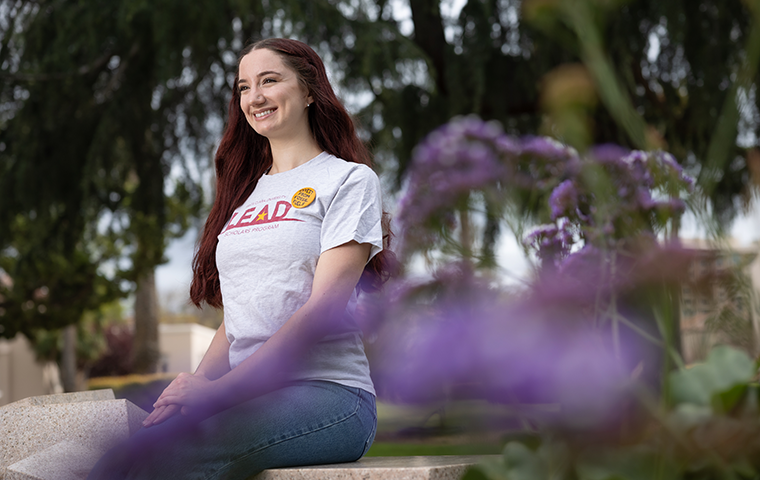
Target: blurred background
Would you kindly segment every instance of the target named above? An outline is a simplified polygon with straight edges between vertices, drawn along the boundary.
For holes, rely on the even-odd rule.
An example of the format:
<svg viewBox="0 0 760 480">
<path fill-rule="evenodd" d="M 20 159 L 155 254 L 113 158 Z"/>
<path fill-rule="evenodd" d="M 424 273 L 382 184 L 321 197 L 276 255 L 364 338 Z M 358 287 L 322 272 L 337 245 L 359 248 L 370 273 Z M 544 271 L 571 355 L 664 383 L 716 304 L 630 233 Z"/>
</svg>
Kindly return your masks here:
<svg viewBox="0 0 760 480">
<path fill-rule="evenodd" d="M 32 395 L 107 387 L 145 407 L 178 372 L 195 369 L 223 315 L 212 309 L 197 310 L 187 303 L 193 248 L 214 194 L 213 156 L 223 128 L 239 50 L 250 41 L 273 36 L 296 38 L 309 44 L 324 58 L 332 82 L 372 150 L 384 190 L 385 208 L 395 216 L 425 177 L 410 173 L 431 153 L 419 146 L 430 133 L 459 117 L 474 115 L 508 139 L 551 138 L 566 149 L 566 158 L 602 158 L 594 146 L 614 144 L 628 151 L 667 151 L 695 187 L 674 195 L 684 203 L 678 214 L 646 227 L 660 241 L 677 242 L 690 256 L 673 301 L 673 336 L 658 332 L 685 365 L 703 361 L 715 343 L 728 343 L 757 358 L 760 279 L 760 177 L 758 69 L 760 58 L 760 3 L 754 0 L 372 0 L 154 0 L 0 0 L 0 337 L 0 405 Z M 437 271 L 451 261 L 464 261 L 475 277 L 510 299 L 525 296 L 547 272 L 546 259 L 523 242 L 532 228 L 560 218 L 549 212 L 550 193 L 568 175 L 556 173 L 536 182 L 498 207 L 475 185 L 468 186 L 466 207 L 450 206 L 457 221 L 429 231 L 435 237 L 424 248 L 410 247 L 402 220 L 393 220 L 405 282 L 441 281 Z M 493 402 L 477 395 L 429 399 L 410 405 L 389 394 L 380 406 L 381 426 L 374 454 L 451 453 L 493 453 L 501 451 L 507 434 L 525 431 L 525 412 L 554 410 L 554 401 Z M 382 330 L 368 319 L 368 351 L 381 357 Z M 594 242 L 583 230 L 572 241 L 579 249 Z"/>
</svg>

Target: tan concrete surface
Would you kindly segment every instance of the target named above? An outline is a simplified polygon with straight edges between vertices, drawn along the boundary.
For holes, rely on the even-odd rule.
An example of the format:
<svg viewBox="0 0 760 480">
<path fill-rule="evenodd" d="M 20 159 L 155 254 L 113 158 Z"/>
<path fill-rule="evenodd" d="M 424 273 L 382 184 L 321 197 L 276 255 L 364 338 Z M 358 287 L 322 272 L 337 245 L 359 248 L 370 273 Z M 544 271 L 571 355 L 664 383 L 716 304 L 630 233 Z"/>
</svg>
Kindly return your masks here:
<svg viewBox="0 0 760 480">
<path fill-rule="evenodd" d="M 47 448 L 8 467 L 5 476 L 5 480 L 81 480 L 85 479 L 97 460 L 102 456 L 102 452 L 76 442 L 64 441 Z"/>
<path fill-rule="evenodd" d="M 277 469 L 268 470 L 250 478 L 249 480 L 458 480 L 464 473 L 468 467 L 479 462 L 485 458 L 498 456 L 416 456 L 414 457 L 367 457 L 352 463 Z"/>
<path fill-rule="evenodd" d="M 125 399 L 114 399 L 112 390 L 96 391 L 28 398 L 0 408 L 0 479 L 5 480 L 6 468 L 64 441 L 72 442 L 85 448 L 103 453 L 138 430 L 148 414 L 141 409 Z M 24 467 L 26 471 L 33 471 L 34 463 L 26 462 Z M 37 461 L 42 461 L 42 456 L 36 456 Z M 39 466 L 44 470 L 44 462 Z M 78 461 L 72 456 L 72 462 Z"/>
</svg>

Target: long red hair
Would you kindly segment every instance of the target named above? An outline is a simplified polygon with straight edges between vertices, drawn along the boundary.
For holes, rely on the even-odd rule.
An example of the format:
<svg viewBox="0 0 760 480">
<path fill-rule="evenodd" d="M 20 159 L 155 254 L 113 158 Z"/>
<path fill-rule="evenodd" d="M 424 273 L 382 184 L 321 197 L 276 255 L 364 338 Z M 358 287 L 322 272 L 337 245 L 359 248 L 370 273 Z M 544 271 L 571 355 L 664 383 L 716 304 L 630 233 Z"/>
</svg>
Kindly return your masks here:
<svg viewBox="0 0 760 480">
<path fill-rule="evenodd" d="M 261 177 L 273 163 L 268 140 L 254 131 L 247 121 L 240 107 L 240 94 L 237 88 L 238 78 L 236 74 L 229 106 L 228 121 L 215 157 L 216 181 L 215 201 L 205 225 L 201 239 L 193 260 L 193 278 L 190 289 L 190 300 L 199 308 L 204 301 L 218 309 L 223 306 L 216 260 L 217 236 L 233 213 L 250 195 Z M 266 48 L 279 55 L 286 66 L 293 69 L 314 100 L 308 110 L 310 130 L 321 149 L 344 160 L 371 166 L 371 155 L 364 143 L 358 138 L 352 119 L 335 94 L 328 80 L 324 65 L 320 57 L 307 45 L 296 40 L 274 38 L 262 40 L 246 47 L 241 53 L 238 61 L 255 49 Z M 384 236 L 383 241 L 385 249 L 374 257 L 366 266 L 359 286 L 366 291 L 377 290 L 389 277 L 396 264 L 393 255 L 388 249 L 390 238 L 388 215 L 383 213 Z"/>
</svg>

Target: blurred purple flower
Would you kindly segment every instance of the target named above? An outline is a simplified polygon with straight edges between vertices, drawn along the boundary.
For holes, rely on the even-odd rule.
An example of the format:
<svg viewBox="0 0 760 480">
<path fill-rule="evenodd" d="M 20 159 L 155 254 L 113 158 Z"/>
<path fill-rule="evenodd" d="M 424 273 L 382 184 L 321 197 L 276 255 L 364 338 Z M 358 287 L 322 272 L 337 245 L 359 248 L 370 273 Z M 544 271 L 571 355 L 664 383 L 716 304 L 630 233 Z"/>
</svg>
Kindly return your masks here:
<svg viewBox="0 0 760 480">
<path fill-rule="evenodd" d="M 677 190 L 685 190 L 690 193 L 694 190 L 694 179 L 685 173 L 680 165 L 671 154 L 663 151 L 656 151 L 650 155 L 647 165 L 655 180 L 656 186 L 665 188 L 672 191 Z"/>
<path fill-rule="evenodd" d="M 604 295 L 634 289 L 642 285 L 669 283 L 677 283 L 683 280 L 687 274 L 687 268 L 693 257 L 693 252 L 672 244 L 660 245 L 656 237 L 643 235 L 631 251 L 626 253 L 603 250 L 593 245 L 587 245 L 567 257 L 560 265 L 556 276 L 544 279 L 537 288 L 541 290 L 541 295 L 547 299 L 553 298 L 551 292 L 569 292 L 572 296 L 585 297 L 587 292 Z M 568 299 L 556 298 L 550 301 L 564 302 Z M 613 276 L 613 261 L 615 265 L 614 270 L 618 274 Z M 574 292 L 573 285 L 578 288 Z"/>
<path fill-rule="evenodd" d="M 589 152 L 590 156 L 601 163 L 619 163 L 629 155 L 630 151 L 618 145 L 609 143 L 592 147 Z"/>
<path fill-rule="evenodd" d="M 530 155 L 544 159 L 567 159 L 578 155 L 574 149 L 570 148 L 555 140 L 547 137 L 525 136 L 521 145 L 521 155 Z"/>
<path fill-rule="evenodd" d="M 373 348 L 378 356 L 373 359 L 373 375 L 381 397 L 394 401 L 425 402 L 447 398 L 484 398 L 499 402 L 518 402 L 561 403 L 563 413 L 561 422 L 585 425 L 611 420 L 622 402 L 629 379 L 631 359 L 636 355 L 630 347 L 619 356 L 614 355 L 603 335 L 592 329 L 586 306 L 593 301 L 593 295 L 587 290 L 583 296 L 571 295 L 569 303 L 556 302 L 560 295 L 544 298 L 540 292 L 515 303 L 473 301 L 466 296 L 457 297 L 442 308 L 431 307 L 427 313 L 412 320 L 393 324 L 382 333 Z"/>
<path fill-rule="evenodd" d="M 651 188 L 653 184 L 652 176 L 647 166 L 649 155 L 647 152 L 639 151 L 633 151 L 622 158 L 622 162 L 628 164 L 632 176 L 630 182 L 644 187 Z"/>
<path fill-rule="evenodd" d="M 527 189 L 536 189 L 540 191 L 554 188 L 560 182 L 564 179 L 573 177 L 580 172 L 580 161 L 576 151 L 551 138 L 527 136 L 522 139 L 520 156 L 514 166 L 515 176 L 513 182 L 516 187 Z"/>
<path fill-rule="evenodd" d="M 634 209 L 635 208 L 647 211 L 655 207 L 656 203 L 652 197 L 651 192 L 647 189 L 640 188 L 636 190 L 635 198 L 636 202 Z"/>
<path fill-rule="evenodd" d="M 657 151 L 654 155 L 661 163 L 675 173 L 679 175 L 683 173 L 682 167 L 677 162 L 674 156 L 667 152 L 661 151 Z"/>
<path fill-rule="evenodd" d="M 664 152 L 630 151 L 611 143 L 593 147 L 581 158 L 575 150 L 549 138 L 527 136 L 519 139 L 505 135 L 498 123 L 482 121 L 476 117 L 459 117 L 433 132 L 416 148 L 407 178 L 406 190 L 400 201 L 399 220 L 403 234 L 401 244 L 412 250 L 434 244 L 442 238 L 452 238 L 444 233 L 456 227 L 456 210 L 471 208 L 472 193 L 483 193 L 479 198 L 492 207 L 490 211 L 498 211 L 515 198 L 548 196 L 549 218 L 557 224 L 552 231 L 536 231 L 524 242 L 537 250 L 539 257 L 555 265 L 569 254 L 571 247 L 580 240 L 608 248 L 623 248 L 637 237 L 654 233 L 682 211 L 679 195 L 692 188 L 692 182 L 672 156 Z"/>
<path fill-rule="evenodd" d="M 415 149 L 410 169 L 406 191 L 400 202 L 399 218 L 403 227 L 408 228 L 423 225 L 438 213 L 449 210 L 459 201 L 473 191 L 486 188 L 491 188 L 504 178 L 507 170 L 503 163 L 503 156 L 516 154 L 516 143 L 505 135 L 498 124 L 493 122 L 483 122 L 473 117 L 456 119 L 433 132 Z"/>
<path fill-rule="evenodd" d="M 553 190 L 549 200 L 550 210 L 551 208 L 551 218 L 555 220 L 560 217 L 567 214 L 567 212 L 574 212 L 578 205 L 578 193 L 574 183 L 570 180 L 566 180 L 561 183 Z"/>
<path fill-rule="evenodd" d="M 547 262 L 547 265 L 558 265 L 569 253 L 575 241 L 575 234 L 573 225 L 569 222 L 560 220 L 558 223 L 537 226 L 528 233 L 523 242 L 527 246 L 532 247 L 537 253 L 542 262 Z"/>
<path fill-rule="evenodd" d="M 629 151 L 615 145 L 599 145 L 582 155 L 552 139 L 536 137 L 515 138 L 504 134 L 499 124 L 469 117 L 457 118 L 430 134 L 414 151 L 398 216 L 404 234 L 401 241 L 413 245 L 433 245 L 456 227 L 456 209 L 468 208 L 472 193 L 502 208 L 515 192 L 548 201 L 550 224 L 537 226 L 524 239 L 524 244 L 534 249 L 546 268 L 519 300 L 509 301 L 467 262 L 449 264 L 424 281 L 390 287 L 366 309 L 373 337 L 373 377 L 382 397 L 411 401 L 422 401 L 472 395 L 504 402 L 518 398 L 561 402 L 564 420 L 587 424 L 612 419 L 625 402 L 625 391 L 633 369 L 643 356 L 624 333 L 613 349 L 609 330 L 591 327 L 619 320 L 618 299 L 642 288 L 676 281 L 686 271 L 683 252 L 677 248 L 658 248 L 657 231 L 686 207 L 680 196 L 694 184 L 671 155 L 664 152 Z"/>
</svg>

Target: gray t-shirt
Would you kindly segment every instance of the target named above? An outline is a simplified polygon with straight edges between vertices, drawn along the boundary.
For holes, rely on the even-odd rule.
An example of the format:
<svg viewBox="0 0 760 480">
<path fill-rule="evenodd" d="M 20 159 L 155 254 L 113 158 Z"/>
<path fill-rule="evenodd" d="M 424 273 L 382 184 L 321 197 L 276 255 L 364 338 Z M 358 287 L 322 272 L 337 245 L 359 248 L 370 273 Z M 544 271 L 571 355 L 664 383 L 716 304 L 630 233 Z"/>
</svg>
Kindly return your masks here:
<svg viewBox="0 0 760 480">
<path fill-rule="evenodd" d="M 288 171 L 262 177 L 249 198 L 236 210 L 218 237 L 216 256 L 223 300 L 225 329 L 230 345 L 229 364 L 233 369 L 264 344 L 309 298 L 318 258 L 322 252 L 353 240 L 371 244 L 370 258 L 382 250 L 382 205 L 378 178 L 368 166 L 344 161 L 324 152 L 306 163 Z M 347 307 L 341 331 L 324 339 L 310 349 L 297 374 L 298 379 L 331 381 L 375 393 L 369 374 L 369 369 L 360 334 L 353 317 L 357 297 L 355 291 Z"/>
</svg>

